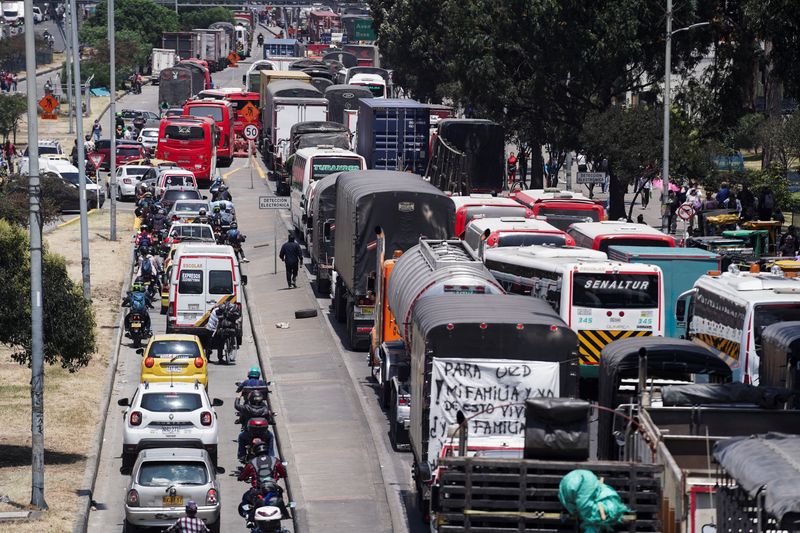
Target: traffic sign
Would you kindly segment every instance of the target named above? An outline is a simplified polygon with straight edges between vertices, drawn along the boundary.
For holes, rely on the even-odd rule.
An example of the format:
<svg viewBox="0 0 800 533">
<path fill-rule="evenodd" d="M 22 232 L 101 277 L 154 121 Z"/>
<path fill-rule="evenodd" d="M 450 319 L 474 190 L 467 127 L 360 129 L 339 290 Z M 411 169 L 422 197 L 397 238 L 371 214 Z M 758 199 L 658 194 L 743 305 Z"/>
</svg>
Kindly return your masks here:
<svg viewBox="0 0 800 533">
<path fill-rule="evenodd" d="M 265 196 L 259 196 L 259 209 L 290 209 L 290 197 Z"/>
<path fill-rule="evenodd" d="M 602 184 L 605 180 L 607 176 L 605 172 L 578 172 L 576 176 L 576 184 Z"/>
<path fill-rule="evenodd" d="M 105 154 L 100 152 L 93 152 L 89 154 L 88 153 L 88 157 L 94 166 L 95 169 L 99 169 L 105 159 Z"/>
<path fill-rule="evenodd" d="M 248 102 L 241 110 L 242 117 L 244 118 L 246 122 L 255 122 L 259 117 L 259 112 L 257 107 L 250 102 Z"/>
<path fill-rule="evenodd" d="M 237 67 L 237 63 L 240 59 L 239 55 L 234 51 L 231 51 L 227 57 L 231 67 Z"/>
<path fill-rule="evenodd" d="M 684 203 L 677 209 L 677 214 L 682 220 L 687 221 L 691 219 L 695 214 L 694 207 L 689 203 Z"/>
<path fill-rule="evenodd" d="M 248 124 L 244 127 L 243 132 L 245 139 L 252 141 L 257 139 L 259 134 L 258 127 L 253 124 Z"/>
<path fill-rule="evenodd" d="M 50 94 L 45 95 L 39 102 L 40 106 L 46 114 L 50 115 L 56 108 L 59 104 L 57 100 Z"/>
</svg>

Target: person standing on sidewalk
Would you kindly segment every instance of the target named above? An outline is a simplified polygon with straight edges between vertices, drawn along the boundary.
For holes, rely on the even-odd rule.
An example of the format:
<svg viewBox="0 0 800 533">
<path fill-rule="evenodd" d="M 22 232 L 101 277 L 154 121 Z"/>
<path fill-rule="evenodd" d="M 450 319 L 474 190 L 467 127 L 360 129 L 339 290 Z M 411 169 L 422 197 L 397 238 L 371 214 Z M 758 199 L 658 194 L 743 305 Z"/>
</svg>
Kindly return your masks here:
<svg viewBox="0 0 800 533">
<path fill-rule="evenodd" d="M 518 162 L 519 166 L 519 180 L 522 184 L 524 188 L 527 188 L 527 170 L 528 162 L 527 157 L 526 150 L 523 146 L 519 152 Z"/>
<path fill-rule="evenodd" d="M 287 242 L 282 245 L 279 254 L 280 259 L 285 263 L 287 284 L 289 288 L 297 288 L 296 281 L 298 273 L 300 261 L 302 260 L 302 250 L 299 244 L 295 242 L 294 234 L 289 234 Z"/>
</svg>

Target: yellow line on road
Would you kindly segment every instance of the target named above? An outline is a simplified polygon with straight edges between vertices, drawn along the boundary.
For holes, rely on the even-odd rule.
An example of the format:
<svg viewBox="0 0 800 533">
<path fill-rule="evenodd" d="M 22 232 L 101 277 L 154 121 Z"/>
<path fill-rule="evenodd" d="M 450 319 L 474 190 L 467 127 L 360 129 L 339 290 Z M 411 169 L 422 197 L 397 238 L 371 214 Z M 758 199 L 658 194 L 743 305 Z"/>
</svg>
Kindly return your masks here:
<svg viewBox="0 0 800 533">
<path fill-rule="evenodd" d="M 253 160 L 253 164 L 255 164 L 255 167 L 258 173 L 260 178 L 265 181 L 266 179 L 266 175 L 263 169 L 262 170 L 262 165 L 260 161 L 259 161 L 254 156 Z"/>
<path fill-rule="evenodd" d="M 245 167 L 239 167 L 239 168 L 232 170 L 231 170 L 227 172 L 222 175 L 222 180 L 225 181 L 234 173 L 240 170 L 242 170 L 242 168 L 247 168 Z"/>
<path fill-rule="evenodd" d="M 74 218 L 59 224 L 55 227 L 58 229 L 64 227 L 80 220 L 80 216 L 79 215 L 74 217 Z M 98 210 L 96 209 L 91 209 L 87 212 L 87 216 L 88 216 Z"/>
</svg>

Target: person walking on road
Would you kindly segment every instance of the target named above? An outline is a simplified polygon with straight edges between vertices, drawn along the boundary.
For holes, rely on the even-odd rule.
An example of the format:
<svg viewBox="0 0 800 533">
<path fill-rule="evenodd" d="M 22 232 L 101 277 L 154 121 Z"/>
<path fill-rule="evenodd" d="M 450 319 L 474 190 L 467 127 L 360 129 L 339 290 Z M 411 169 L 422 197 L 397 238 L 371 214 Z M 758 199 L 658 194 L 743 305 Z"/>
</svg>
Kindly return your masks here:
<svg viewBox="0 0 800 533">
<path fill-rule="evenodd" d="M 286 276 L 288 288 L 297 287 L 296 282 L 300 262 L 302 258 L 302 250 L 299 244 L 295 242 L 294 234 L 289 234 L 287 242 L 282 245 L 279 254 L 280 259 L 285 263 L 286 269 Z"/>
</svg>

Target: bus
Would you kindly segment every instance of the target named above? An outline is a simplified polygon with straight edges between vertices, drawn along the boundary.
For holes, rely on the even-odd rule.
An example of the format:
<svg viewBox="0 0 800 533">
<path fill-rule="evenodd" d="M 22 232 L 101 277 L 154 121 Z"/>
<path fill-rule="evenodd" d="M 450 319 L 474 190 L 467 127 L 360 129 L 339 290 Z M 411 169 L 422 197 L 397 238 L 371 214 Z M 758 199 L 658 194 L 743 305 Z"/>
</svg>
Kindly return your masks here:
<svg viewBox="0 0 800 533">
<path fill-rule="evenodd" d="M 362 86 L 368 89 L 372 94 L 374 98 L 387 98 L 388 94 L 386 80 L 379 75 L 375 74 L 360 73 L 353 76 L 349 81 L 349 85 Z"/>
<path fill-rule="evenodd" d="M 664 336 L 664 301 L 662 272 L 658 266 L 609 261 L 605 253 L 576 247 L 534 246 L 523 247 L 498 247 L 485 250 L 485 263 L 487 267 L 508 292 L 529 295 L 547 301 L 578 336 L 581 378 L 597 378 L 601 350 L 612 341 L 623 338 L 654 335 Z"/>
<path fill-rule="evenodd" d="M 510 198 L 493 196 L 489 194 L 472 194 L 461 196 L 451 196 L 456 209 L 455 235 L 462 238 L 468 224 L 473 220 L 479 218 L 522 217 L 529 218 L 533 216 L 531 210 Z"/>
<path fill-rule="evenodd" d="M 216 163 L 217 129 L 215 121 L 210 117 L 181 116 L 165 118 L 161 120 L 159 128 L 159 136 L 156 152 L 156 158 L 173 161 L 182 168 L 193 171 L 198 181 L 204 180 L 209 181 L 213 179 L 216 173 Z"/>
<path fill-rule="evenodd" d="M 566 231 L 571 224 L 579 222 L 597 222 L 606 220 L 605 210 L 601 204 L 590 199 L 581 194 L 553 189 L 532 189 L 518 192 L 514 196 L 518 202 L 533 210 L 534 215 L 547 217 L 547 221 L 558 228 Z"/>
<path fill-rule="evenodd" d="M 234 109 L 232 104 L 223 100 L 219 100 L 212 98 L 204 98 L 206 99 L 190 100 L 184 106 L 184 115 L 195 116 L 205 116 L 210 117 L 216 122 L 218 134 L 217 143 L 217 155 L 219 166 L 224 167 L 230 166 L 233 160 L 234 124 Z"/>
<path fill-rule="evenodd" d="M 674 238 L 646 224 L 639 224 L 620 221 L 602 221 L 600 222 L 588 222 L 574 223 L 567 228 L 567 233 L 573 237 L 577 246 L 598 250 L 604 252 L 608 251 L 609 246 L 637 246 L 676 247 Z"/>
<path fill-rule="evenodd" d="M 480 250 L 481 242 L 485 240 L 485 247 L 525 246 L 532 245 L 574 246 L 574 240 L 563 231 L 543 220 L 518 217 L 503 217 L 499 218 L 487 218 L 475 219 L 467 225 L 464 236 L 464 240 L 475 252 Z"/>
<path fill-rule="evenodd" d="M 709 349 L 723 359 L 733 368 L 733 380 L 754 385 L 759 385 L 759 363 L 762 356 L 762 333 L 765 328 L 774 323 L 800 320 L 800 279 L 785 276 L 780 269 L 767 273 L 740 272 L 732 265 L 727 273 L 713 272 L 702 276 L 694 283 L 694 287 L 679 296 L 675 312 L 678 331 L 683 333 L 689 339 Z"/>
</svg>

